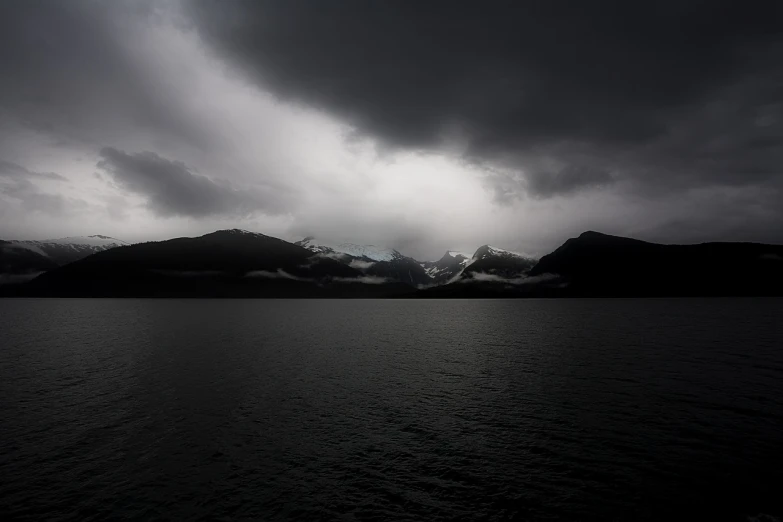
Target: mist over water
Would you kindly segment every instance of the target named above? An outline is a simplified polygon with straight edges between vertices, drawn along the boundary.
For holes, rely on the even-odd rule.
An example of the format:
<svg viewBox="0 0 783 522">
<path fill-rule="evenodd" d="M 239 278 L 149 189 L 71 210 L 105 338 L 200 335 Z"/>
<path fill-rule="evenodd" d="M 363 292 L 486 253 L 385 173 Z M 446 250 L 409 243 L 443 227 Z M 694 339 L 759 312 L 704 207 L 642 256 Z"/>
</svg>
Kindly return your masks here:
<svg viewBox="0 0 783 522">
<path fill-rule="evenodd" d="M 658 520 L 662 519 L 745 520 L 760 513 L 783 515 L 783 299 L 426 300 L 17 300 L 0 300 L 0 512 L 14 519 L 49 520 L 161 519 L 448 520 Z"/>
</svg>

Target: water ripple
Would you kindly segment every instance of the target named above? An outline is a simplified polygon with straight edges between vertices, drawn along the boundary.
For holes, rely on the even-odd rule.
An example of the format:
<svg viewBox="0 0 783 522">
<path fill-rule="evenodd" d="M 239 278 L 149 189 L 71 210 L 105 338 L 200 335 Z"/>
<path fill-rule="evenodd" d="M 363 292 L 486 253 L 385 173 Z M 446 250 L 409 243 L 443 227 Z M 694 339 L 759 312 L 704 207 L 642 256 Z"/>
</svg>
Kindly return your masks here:
<svg viewBox="0 0 783 522">
<path fill-rule="evenodd" d="M 34 300 L 0 300 L 0 398 L 0 512 L 15 520 L 193 519 L 334 520 L 770 520 L 783 514 L 783 325 L 782 299 L 647 300 L 404 301 Z"/>
</svg>

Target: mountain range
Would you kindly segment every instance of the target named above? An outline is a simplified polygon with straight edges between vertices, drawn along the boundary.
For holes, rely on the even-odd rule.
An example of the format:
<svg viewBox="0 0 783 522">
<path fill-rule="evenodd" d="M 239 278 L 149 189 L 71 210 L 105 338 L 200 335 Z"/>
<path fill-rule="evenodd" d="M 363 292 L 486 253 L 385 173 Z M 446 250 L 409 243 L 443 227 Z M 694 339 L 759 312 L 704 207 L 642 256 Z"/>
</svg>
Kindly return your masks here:
<svg viewBox="0 0 783 522">
<path fill-rule="evenodd" d="M 351 243 L 333 244 L 321 242 L 311 236 L 294 243 L 318 255 L 325 256 L 341 261 L 358 270 L 366 276 L 404 283 L 416 287 L 432 283 L 432 280 L 425 270 L 421 263 L 410 257 L 405 256 L 397 250 L 369 245 L 359 245 Z"/>
<path fill-rule="evenodd" d="M 8 241 L 0 240 L 0 282 L 17 282 L 30 279 L 46 271 L 78 260 L 98 252 L 119 246 L 128 245 L 125 242 L 108 236 L 98 235 L 80 236 L 43 240 L 14 240 Z"/>
<path fill-rule="evenodd" d="M 328 243 L 309 237 L 294 243 L 257 233 L 232 228 L 197 237 L 133 244 L 105 236 L 88 236 L 45 241 L 0 241 L 0 296 L 150 297 L 411 297 L 418 298 L 521 297 L 783 295 L 783 246 L 752 243 L 707 243 L 695 245 L 663 245 L 587 231 L 541 258 L 486 245 L 478 248 L 472 255 L 449 250 L 439 260 L 420 262 L 394 249 L 349 243 Z"/>
</svg>

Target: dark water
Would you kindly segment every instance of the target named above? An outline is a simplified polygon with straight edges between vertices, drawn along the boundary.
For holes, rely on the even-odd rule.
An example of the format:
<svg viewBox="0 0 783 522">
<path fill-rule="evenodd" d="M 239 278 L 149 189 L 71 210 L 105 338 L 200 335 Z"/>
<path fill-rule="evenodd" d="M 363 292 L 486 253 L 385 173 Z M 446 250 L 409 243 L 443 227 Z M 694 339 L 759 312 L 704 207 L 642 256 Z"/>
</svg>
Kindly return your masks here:
<svg viewBox="0 0 783 522">
<path fill-rule="evenodd" d="M 718 299 L 706 300 L 359 301 L 77 300 L 0 300 L 0 512 L 6 519 L 55 520 L 153 519 L 456 520 L 745 520 L 760 513 L 783 514 L 783 300 Z"/>
</svg>

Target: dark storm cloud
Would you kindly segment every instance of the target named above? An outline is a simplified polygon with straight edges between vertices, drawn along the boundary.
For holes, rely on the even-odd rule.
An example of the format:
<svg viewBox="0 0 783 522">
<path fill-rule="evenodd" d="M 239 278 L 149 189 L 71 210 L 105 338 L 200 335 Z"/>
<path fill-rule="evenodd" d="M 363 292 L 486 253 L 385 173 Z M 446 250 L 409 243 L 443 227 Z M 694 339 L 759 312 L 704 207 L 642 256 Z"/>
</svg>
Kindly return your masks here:
<svg viewBox="0 0 783 522">
<path fill-rule="evenodd" d="M 568 164 L 561 167 L 535 169 L 528 172 L 526 189 L 530 192 L 545 197 L 560 194 L 567 194 L 581 189 L 604 186 L 613 183 L 613 178 L 610 172 L 585 165 L 573 164 Z"/>
<path fill-rule="evenodd" d="M 101 158 L 97 166 L 111 176 L 122 189 L 146 197 L 149 209 L 160 216 L 182 216 L 195 217 L 218 216 L 243 216 L 258 211 L 273 213 L 283 211 L 278 198 L 267 196 L 258 190 L 241 190 L 225 181 L 211 179 L 194 172 L 184 163 L 167 159 L 151 152 L 129 153 L 110 147 L 104 147 L 100 153 Z"/>
<path fill-rule="evenodd" d="M 0 0 L 0 157 L 13 162 L 0 177 L 0 233 L 21 237 L 81 234 L 99 221 L 110 229 L 94 231 L 138 239 L 203 231 L 217 223 L 275 233 L 378 244 L 439 257 L 441 249 L 470 248 L 489 242 L 516 249 L 544 252 L 586 228 L 665 241 L 735 239 L 778 240 L 783 228 L 783 40 L 783 2 L 758 0 L 629 2 L 598 1 L 286 0 Z M 91 175 L 96 161 L 103 165 L 99 178 Z M 164 219 L 159 216 L 185 216 L 193 219 Z"/>
<path fill-rule="evenodd" d="M 389 145 L 417 149 L 438 147 L 451 138 L 463 144 L 465 158 L 483 165 L 507 167 L 522 174 L 517 184 L 509 184 L 508 176 L 489 177 L 500 199 L 514 197 L 519 190 L 543 198 L 603 186 L 623 178 L 661 190 L 721 183 L 737 185 L 775 182 L 781 176 L 781 102 L 783 98 L 782 51 L 783 3 L 778 0 L 669 0 L 650 2 L 558 0 L 550 1 L 386 1 L 344 0 L 238 1 L 193 0 L 188 5 L 205 39 L 279 96 L 327 109 Z"/>
</svg>

